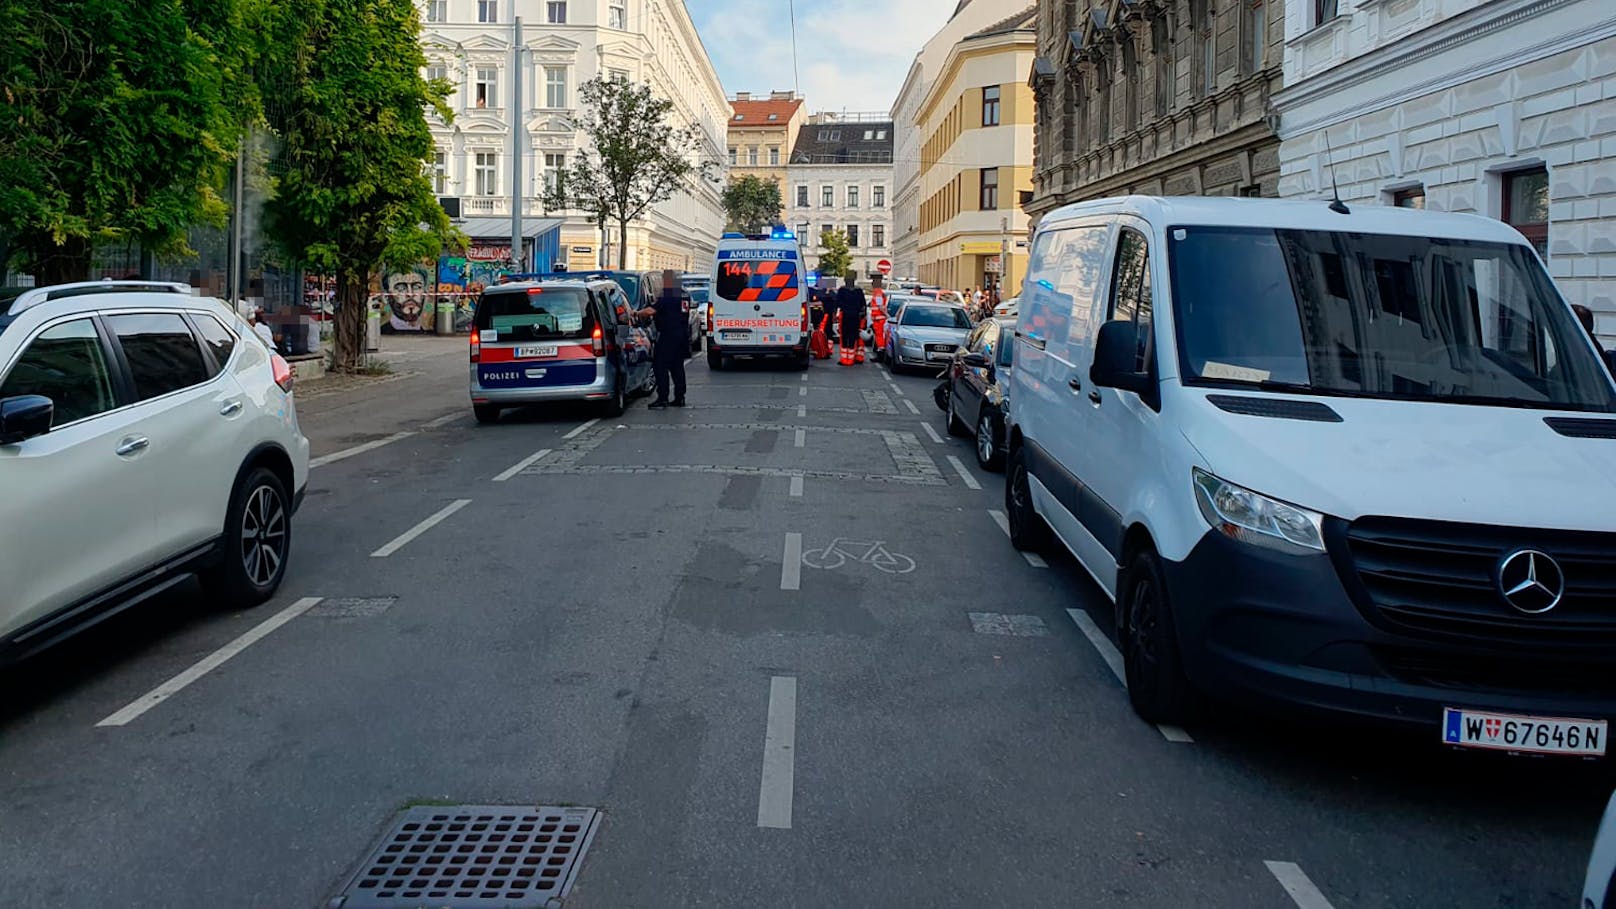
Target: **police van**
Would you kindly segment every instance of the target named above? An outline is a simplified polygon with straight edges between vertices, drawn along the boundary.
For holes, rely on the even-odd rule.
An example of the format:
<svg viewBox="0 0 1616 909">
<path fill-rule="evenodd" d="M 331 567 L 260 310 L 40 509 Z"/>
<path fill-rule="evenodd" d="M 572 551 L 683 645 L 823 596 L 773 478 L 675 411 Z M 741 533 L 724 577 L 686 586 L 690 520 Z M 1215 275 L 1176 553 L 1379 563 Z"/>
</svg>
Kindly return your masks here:
<svg viewBox="0 0 1616 909">
<path fill-rule="evenodd" d="M 708 362 L 711 369 L 722 369 L 733 356 L 790 358 L 798 368 L 806 368 L 810 362 L 807 294 L 799 245 L 794 233 L 778 229 L 769 235 L 725 234 L 718 243 L 707 318 Z"/>
</svg>

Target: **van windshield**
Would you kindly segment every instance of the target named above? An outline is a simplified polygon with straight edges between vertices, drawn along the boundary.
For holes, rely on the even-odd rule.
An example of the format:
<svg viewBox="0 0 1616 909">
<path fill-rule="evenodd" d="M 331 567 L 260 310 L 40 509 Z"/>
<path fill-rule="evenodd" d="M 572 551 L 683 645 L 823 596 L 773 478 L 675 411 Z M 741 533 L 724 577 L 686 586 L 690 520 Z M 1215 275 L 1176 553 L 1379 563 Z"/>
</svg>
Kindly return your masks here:
<svg viewBox="0 0 1616 909">
<path fill-rule="evenodd" d="M 595 319 L 584 290 L 576 287 L 555 287 L 491 291 L 484 293 L 476 308 L 475 323 L 479 331 L 496 330 L 500 341 L 515 341 L 590 337 L 595 327 Z"/>
<path fill-rule="evenodd" d="M 1526 246 L 1409 236 L 1253 228 L 1177 227 L 1169 229 L 1169 258 L 1180 363 L 1186 384 L 1235 383 L 1277 391 L 1589 411 L 1615 410 L 1611 387 L 1588 339 Z"/>
</svg>

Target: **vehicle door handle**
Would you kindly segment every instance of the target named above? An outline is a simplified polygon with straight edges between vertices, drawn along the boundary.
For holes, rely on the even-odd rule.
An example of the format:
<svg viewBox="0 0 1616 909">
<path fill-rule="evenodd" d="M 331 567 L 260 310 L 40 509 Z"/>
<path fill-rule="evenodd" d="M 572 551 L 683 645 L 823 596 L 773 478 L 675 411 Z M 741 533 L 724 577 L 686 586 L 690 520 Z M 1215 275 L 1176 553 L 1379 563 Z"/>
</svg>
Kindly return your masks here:
<svg viewBox="0 0 1616 909">
<path fill-rule="evenodd" d="M 1102 403 L 1102 399 L 1098 390 L 1094 390 L 1089 393 L 1088 397 L 1091 402 L 1096 405 L 1100 405 Z"/>
<path fill-rule="evenodd" d="M 228 402 L 221 408 L 219 412 L 221 416 L 231 416 L 240 412 L 243 408 L 242 401 L 236 400 Z"/>
<path fill-rule="evenodd" d="M 1074 391 L 1082 391 L 1082 384 L 1079 378 L 1074 377 L 1069 380 L 1068 385 Z"/>
<path fill-rule="evenodd" d="M 149 439 L 141 436 L 131 436 L 123 439 L 114 452 L 119 456 L 128 456 L 149 448 Z"/>
</svg>

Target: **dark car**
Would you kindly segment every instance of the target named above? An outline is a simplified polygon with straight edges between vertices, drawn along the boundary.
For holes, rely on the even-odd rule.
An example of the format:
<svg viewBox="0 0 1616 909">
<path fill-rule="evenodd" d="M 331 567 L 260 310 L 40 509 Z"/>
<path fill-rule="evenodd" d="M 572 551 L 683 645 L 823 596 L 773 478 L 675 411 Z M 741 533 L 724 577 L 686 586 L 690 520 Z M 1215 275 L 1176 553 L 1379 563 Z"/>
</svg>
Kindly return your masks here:
<svg viewBox="0 0 1616 909">
<path fill-rule="evenodd" d="M 1007 440 L 1009 372 L 1012 365 L 1014 322 L 990 318 L 977 325 L 953 357 L 948 375 L 948 432 L 957 436 L 974 436 L 976 455 L 979 464 L 985 469 L 997 471 L 1002 469 L 1007 451 Z"/>
<path fill-rule="evenodd" d="M 663 272 L 654 270 L 595 270 L 571 276 L 592 279 L 603 278 L 612 280 L 620 286 L 635 311 L 651 307 L 663 291 Z M 692 352 L 700 350 L 702 326 L 698 323 L 691 289 L 684 282 L 684 274 L 680 273 L 680 291 L 686 304 L 687 311 L 691 313 L 690 339 Z"/>
</svg>

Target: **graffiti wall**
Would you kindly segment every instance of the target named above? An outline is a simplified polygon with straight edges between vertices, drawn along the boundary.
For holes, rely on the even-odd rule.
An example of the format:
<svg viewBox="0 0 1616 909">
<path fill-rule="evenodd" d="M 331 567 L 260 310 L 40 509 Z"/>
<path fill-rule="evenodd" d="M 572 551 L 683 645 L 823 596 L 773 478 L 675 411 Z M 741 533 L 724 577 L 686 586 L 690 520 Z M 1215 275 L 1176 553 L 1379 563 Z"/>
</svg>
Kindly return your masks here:
<svg viewBox="0 0 1616 909">
<path fill-rule="evenodd" d="M 496 285 L 512 273 L 509 245 L 473 244 L 463 255 L 443 255 L 434 263 L 425 263 L 408 269 L 386 272 L 371 288 L 371 307 L 382 314 L 382 330 L 386 333 L 415 332 L 434 332 L 437 308 L 440 302 L 454 303 L 453 330 L 462 334 L 472 329 L 474 303 L 485 287 Z"/>
</svg>

